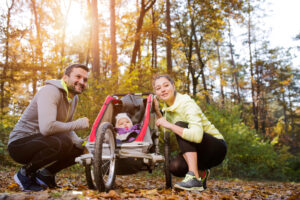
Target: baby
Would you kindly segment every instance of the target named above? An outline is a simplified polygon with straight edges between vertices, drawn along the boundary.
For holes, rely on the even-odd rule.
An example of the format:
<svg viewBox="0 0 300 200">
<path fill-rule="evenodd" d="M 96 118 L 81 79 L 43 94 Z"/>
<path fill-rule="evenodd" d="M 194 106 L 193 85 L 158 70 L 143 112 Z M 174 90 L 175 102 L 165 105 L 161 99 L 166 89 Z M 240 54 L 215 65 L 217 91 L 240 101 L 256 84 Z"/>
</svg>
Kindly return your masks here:
<svg viewBox="0 0 300 200">
<path fill-rule="evenodd" d="M 133 125 L 132 121 L 131 120 L 126 113 L 119 113 L 116 117 L 116 125 L 115 125 L 117 133 L 116 139 L 118 143 L 121 142 L 131 142 L 135 140 L 140 131 L 140 124 Z"/>
<path fill-rule="evenodd" d="M 131 120 L 126 113 L 119 113 L 116 117 L 116 126 L 114 127 L 119 128 L 125 128 L 126 130 L 130 129 L 133 125 Z"/>
</svg>

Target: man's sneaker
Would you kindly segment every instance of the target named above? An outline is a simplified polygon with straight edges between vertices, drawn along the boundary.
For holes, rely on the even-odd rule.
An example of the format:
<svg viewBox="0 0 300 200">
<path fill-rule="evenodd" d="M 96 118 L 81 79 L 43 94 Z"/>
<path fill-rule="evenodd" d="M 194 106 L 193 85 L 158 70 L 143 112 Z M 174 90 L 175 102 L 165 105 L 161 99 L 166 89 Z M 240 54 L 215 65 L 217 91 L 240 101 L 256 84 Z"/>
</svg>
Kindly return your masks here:
<svg viewBox="0 0 300 200">
<path fill-rule="evenodd" d="M 17 183 L 22 189 L 22 190 L 27 191 L 39 191 L 43 190 L 43 188 L 35 182 L 35 181 L 34 177 L 25 175 L 23 174 L 26 174 L 24 169 L 22 168 L 14 175 L 14 179 Z"/>
<path fill-rule="evenodd" d="M 193 190 L 202 191 L 204 190 L 201 179 L 200 178 L 198 179 L 196 178 L 193 172 L 189 171 L 186 175 L 183 181 L 175 184 L 174 187 L 179 189 L 186 190 Z"/>
<path fill-rule="evenodd" d="M 206 184 L 208 177 L 209 179 L 210 174 L 210 170 L 208 169 L 206 170 L 205 171 L 205 175 L 203 179 L 202 180 L 203 188 L 206 189 L 207 187 L 207 182 Z"/>
<path fill-rule="evenodd" d="M 41 169 L 43 170 L 38 170 L 35 175 L 37 183 L 44 187 L 55 188 L 59 188 L 61 187 L 57 185 L 55 181 L 55 175 L 50 174 L 46 169 Z"/>
</svg>

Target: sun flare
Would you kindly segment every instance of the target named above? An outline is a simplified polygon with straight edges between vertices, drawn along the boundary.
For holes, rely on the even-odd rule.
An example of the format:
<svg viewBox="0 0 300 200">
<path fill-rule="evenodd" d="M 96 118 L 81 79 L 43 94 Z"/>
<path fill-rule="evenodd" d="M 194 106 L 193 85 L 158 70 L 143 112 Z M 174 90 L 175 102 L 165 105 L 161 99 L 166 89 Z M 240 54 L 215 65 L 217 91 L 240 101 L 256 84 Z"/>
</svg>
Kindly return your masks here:
<svg viewBox="0 0 300 200">
<path fill-rule="evenodd" d="M 83 29 L 87 22 L 82 9 L 79 4 L 73 3 L 71 6 L 68 17 L 67 22 L 67 24 L 66 33 L 72 35 L 79 35 L 82 29 Z"/>
</svg>

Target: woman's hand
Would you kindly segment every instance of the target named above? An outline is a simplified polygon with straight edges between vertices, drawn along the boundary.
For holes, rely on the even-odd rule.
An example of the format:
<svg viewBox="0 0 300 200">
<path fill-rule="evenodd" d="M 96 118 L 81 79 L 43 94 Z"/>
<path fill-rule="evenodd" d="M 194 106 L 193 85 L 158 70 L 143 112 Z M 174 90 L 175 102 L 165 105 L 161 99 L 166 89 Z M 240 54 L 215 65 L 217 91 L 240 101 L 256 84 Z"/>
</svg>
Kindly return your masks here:
<svg viewBox="0 0 300 200">
<path fill-rule="evenodd" d="M 155 96 L 153 100 L 154 102 L 154 109 L 158 118 L 161 118 L 162 116 L 162 115 L 159 108 L 159 103 L 157 99 L 157 96 Z"/>
<path fill-rule="evenodd" d="M 168 122 L 164 117 L 159 118 L 156 122 L 156 126 L 159 126 L 157 127 L 161 126 L 168 129 L 171 129 L 172 123 Z"/>
<path fill-rule="evenodd" d="M 155 124 L 157 125 L 155 126 L 159 126 L 157 127 L 161 126 L 170 130 L 173 131 L 173 132 L 181 137 L 182 137 L 183 132 L 184 128 L 181 127 L 176 125 L 169 122 L 163 117 L 162 117 L 158 119 Z"/>
</svg>

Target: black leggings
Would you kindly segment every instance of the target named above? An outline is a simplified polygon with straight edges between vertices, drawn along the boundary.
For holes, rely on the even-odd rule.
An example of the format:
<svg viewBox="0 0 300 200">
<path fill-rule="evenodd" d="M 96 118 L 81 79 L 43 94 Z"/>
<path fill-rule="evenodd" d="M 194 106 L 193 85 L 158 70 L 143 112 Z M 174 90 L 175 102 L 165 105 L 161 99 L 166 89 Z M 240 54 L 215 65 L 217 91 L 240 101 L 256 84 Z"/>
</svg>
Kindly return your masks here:
<svg viewBox="0 0 300 200">
<path fill-rule="evenodd" d="M 204 132 L 203 138 L 201 143 L 196 143 L 188 141 L 184 139 L 177 135 L 176 136 L 179 147 L 181 151 L 174 159 L 170 161 L 170 170 L 172 174 L 179 177 L 183 177 L 188 171 L 188 166 L 183 156 L 184 153 L 189 152 L 197 152 L 198 169 L 201 170 L 209 169 L 220 164 L 224 160 L 227 150 L 227 146 L 224 140 L 216 138 Z M 187 129 L 188 124 L 184 122 L 178 122 L 174 124 Z"/>
<path fill-rule="evenodd" d="M 8 150 L 11 157 L 17 162 L 25 165 L 26 172 L 30 174 L 43 167 L 47 166 L 46 169 L 50 171 L 53 175 L 63 169 L 75 164 L 75 158 L 83 153 L 83 149 L 76 148 L 71 139 L 67 134 L 63 133 L 59 133 L 51 136 L 44 136 L 40 134 L 37 134 L 16 140 L 8 145 Z"/>
</svg>

